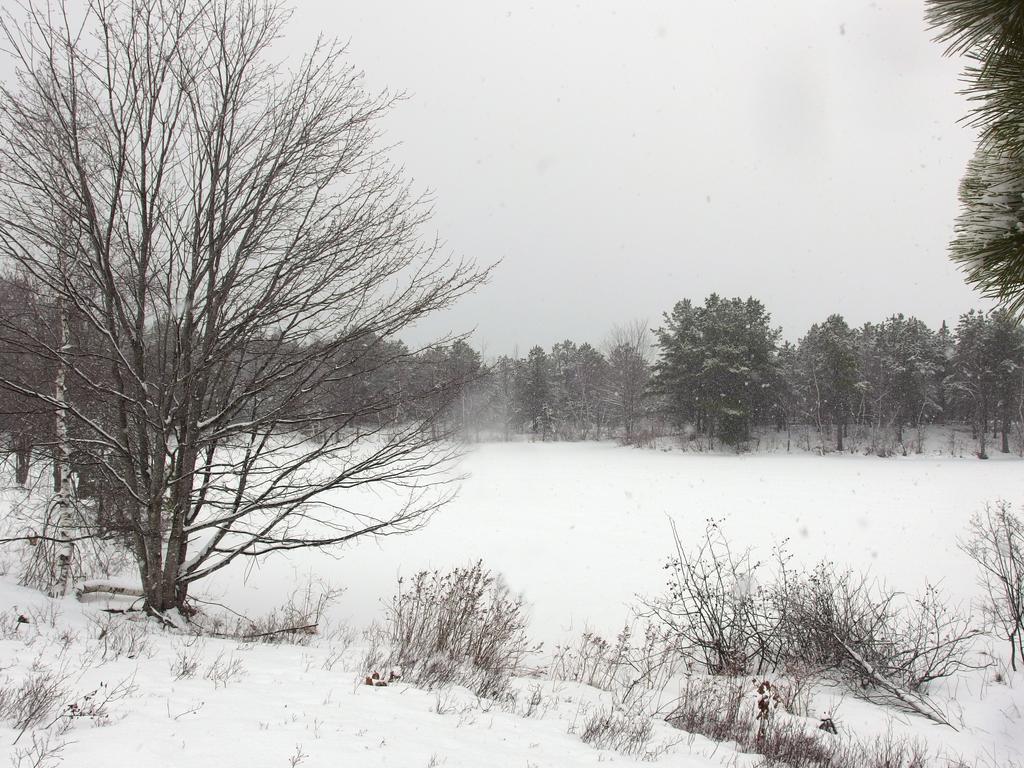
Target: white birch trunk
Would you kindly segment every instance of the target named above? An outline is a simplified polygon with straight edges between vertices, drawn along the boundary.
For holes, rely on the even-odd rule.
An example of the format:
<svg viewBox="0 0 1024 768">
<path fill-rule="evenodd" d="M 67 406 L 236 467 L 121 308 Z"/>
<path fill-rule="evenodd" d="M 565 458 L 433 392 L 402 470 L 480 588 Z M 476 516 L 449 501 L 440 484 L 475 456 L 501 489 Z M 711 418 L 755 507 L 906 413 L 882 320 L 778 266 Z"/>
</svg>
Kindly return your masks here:
<svg viewBox="0 0 1024 768">
<path fill-rule="evenodd" d="M 56 514 L 57 529 L 55 538 L 61 540 L 57 545 L 57 560 L 49 595 L 56 597 L 67 595 L 71 587 L 75 549 L 73 533 L 73 505 L 70 466 L 71 453 L 67 425 L 67 399 L 65 355 L 69 344 L 69 327 L 63 299 L 58 299 L 58 310 L 60 329 L 59 355 L 55 383 L 55 399 L 58 404 L 55 415 L 54 490 L 53 509 Z"/>
</svg>

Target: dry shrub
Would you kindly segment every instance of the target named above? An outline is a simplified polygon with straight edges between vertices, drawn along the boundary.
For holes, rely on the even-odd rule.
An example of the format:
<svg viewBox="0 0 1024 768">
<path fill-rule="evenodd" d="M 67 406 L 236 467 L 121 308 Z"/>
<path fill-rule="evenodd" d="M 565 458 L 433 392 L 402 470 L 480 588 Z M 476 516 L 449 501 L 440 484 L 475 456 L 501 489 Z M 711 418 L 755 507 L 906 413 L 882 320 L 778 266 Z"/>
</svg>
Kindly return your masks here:
<svg viewBox="0 0 1024 768">
<path fill-rule="evenodd" d="M 201 626 L 204 634 L 241 641 L 273 644 L 280 643 L 307 645 L 326 630 L 331 637 L 345 633 L 343 629 L 325 627 L 324 614 L 345 590 L 309 578 L 304 586 L 293 591 L 283 604 L 272 609 L 264 615 L 253 618 L 230 611 L 231 616 L 215 611 L 198 614 L 193 619 L 193 625 Z"/>
<path fill-rule="evenodd" d="M 62 762 L 62 752 L 65 747 L 65 743 L 48 731 L 34 731 L 29 734 L 28 743 L 23 746 L 13 746 L 10 761 L 11 768 L 47 768 L 58 765 Z"/>
<path fill-rule="evenodd" d="M 678 647 L 690 666 L 718 675 L 761 673 L 774 666 L 777 661 L 775 643 L 778 621 L 770 595 L 757 581 L 761 564 L 753 560 L 750 550 L 734 552 L 716 520 L 709 520 L 702 539 L 691 549 L 684 548 L 673 523 L 676 553 L 664 566 L 668 574 L 667 594 L 646 603 L 645 615 L 667 628 L 677 640 Z"/>
<path fill-rule="evenodd" d="M 480 696 L 495 697 L 506 692 L 511 678 L 525 673 L 524 662 L 528 656 L 539 651 L 541 646 L 531 645 L 526 636 L 527 616 L 523 598 L 512 594 L 501 578 L 478 563 L 444 573 L 437 571 L 419 573 L 408 582 L 399 579 L 399 588 L 386 613 L 385 626 L 371 633 L 365 668 L 366 674 L 385 671 L 384 667 L 399 667 L 403 679 L 429 688 L 453 684 L 463 685 Z"/>
<path fill-rule="evenodd" d="M 683 731 L 702 735 L 715 741 L 743 744 L 756 729 L 755 715 L 752 708 L 743 706 L 745 700 L 750 694 L 746 680 L 726 677 L 693 675 L 687 676 L 675 708 L 664 720 L 672 726 Z"/>
<path fill-rule="evenodd" d="M 152 657 L 154 651 L 151 647 L 151 625 L 146 621 L 136 621 L 129 619 L 124 615 L 101 612 L 90 617 L 90 629 L 91 641 L 85 653 L 89 658 L 97 663 L 112 661 L 122 657 L 131 659 Z"/>
<path fill-rule="evenodd" d="M 876 581 L 850 571 L 839 571 L 830 563 L 820 563 L 810 571 L 785 571 L 771 589 L 778 619 L 778 657 L 785 664 L 801 664 L 816 667 L 823 673 L 853 683 L 859 690 L 870 690 L 877 681 L 865 676 L 864 664 L 850 655 L 851 649 L 879 675 L 909 691 L 919 692 L 930 682 L 976 666 L 970 657 L 975 640 L 982 633 L 973 627 L 970 617 L 950 608 L 939 589 L 928 584 L 920 595 L 911 597 L 896 592 Z"/>
<path fill-rule="evenodd" d="M 622 673 L 628 664 L 628 657 L 631 634 L 631 629 L 627 624 L 612 643 L 592 631 L 584 631 L 573 644 L 556 646 L 554 657 L 549 669 L 549 674 L 552 679 L 582 683 L 606 691 L 611 691 L 622 684 Z"/>
<path fill-rule="evenodd" d="M 113 685 L 102 682 L 95 688 L 80 695 L 65 704 L 58 718 L 61 733 L 67 731 L 77 721 L 87 721 L 96 726 L 109 725 L 112 721 L 111 705 L 135 694 L 137 690 L 133 675 Z"/>
<path fill-rule="evenodd" d="M 325 611 L 343 594 L 343 589 L 310 582 L 303 589 L 295 591 L 285 603 L 263 616 L 255 619 L 240 620 L 235 629 L 235 634 L 238 638 L 268 643 L 282 642 L 305 644 L 320 632 Z"/>
<path fill-rule="evenodd" d="M 15 609 L 0 613 L 0 640 L 21 640 L 27 643 L 38 636 L 40 631 L 38 625 L 26 614 Z"/>
<path fill-rule="evenodd" d="M 738 553 L 733 550 L 716 522 L 709 521 L 704 538 L 688 551 L 675 536 L 677 553 L 666 565 L 669 574 L 668 593 L 645 603 L 645 615 L 664 626 L 675 638 L 676 646 L 691 668 L 717 675 L 763 674 L 810 669 L 854 684 L 856 690 L 869 690 L 875 681 L 864 678 L 864 665 L 851 655 L 851 650 L 879 674 L 910 691 L 919 691 L 929 682 L 973 667 L 970 654 L 978 634 L 969 617 L 949 608 L 940 591 L 929 585 L 920 596 L 908 598 L 863 575 L 837 569 L 832 563 L 823 562 L 808 571 L 791 569 L 784 547 L 776 549 L 773 568 L 754 560 L 749 550 Z"/>
<path fill-rule="evenodd" d="M 616 705 L 598 708 L 590 715 L 580 735 L 581 740 L 595 748 L 613 750 L 626 755 L 634 755 L 647 756 L 648 748 L 653 732 L 653 723 L 650 716 L 636 713 Z"/>
<path fill-rule="evenodd" d="M 24 538 L 24 545 L 17 549 L 19 564 L 19 584 L 46 592 L 56 583 L 60 569 L 60 561 L 65 549 L 57 529 L 57 514 L 49 489 L 40 492 L 33 488 L 29 493 L 12 505 L 6 522 L 9 535 Z M 132 557 L 123 539 L 96 525 L 96 512 L 94 503 L 88 499 L 73 497 L 70 529 L 75 540 L 72 550 L 71 572 L 75 580 L 95 578 L 109 578 L 125 572 L 132 567 Z"/>
<path fill-rule="evenodd" d="M 574 643 L 558 647 L 547 673 L 552 680 L 565 680 L 585 684 L 613 694 L 616 705 L 650 716 L 661 710 L 666 693 L 685 665 L 677 649 L 671 632 L 653 622 L 647 622 L 639 636 L 631 625 L 625 625 L 612 643 L 591 631 L 584 632 Z"/>
<path fill-rule="evenodd" d="M 193 638 L 177 646 L 174 659 L 170 665 L 170 671 L 175 680 L 188 679 L 194 677 L 199 670 L 205 646 L 199 643 L 197 638 Z"/>
<path fill-rule="evenodd" d="M 232 654 L 226 654 L 222 650 L 204 672 L 204 678 L 213 682 L 215 688 L 225 688 L 231 683 L 242 679 L 246 672 L 242 661 Z"/>
<path fill-rule="evenodd" d="M 9 723 L 11 727 L 20 732 L 46 724 L 53 720 L 62 707 L 68 694 L 67 685 L 71 675 L 66 668 L 52 668 L 37 661 L 32 664 L 23 680 L 17 685 L 6 682 L 0 686 L 0 721 Z"/>
<path fill-rule="evenodd" d="M 867 741 L 828 734 L 806 719 L 793 717 L 772 707 L 758 708 L 759 695 L 748 679 L 694 676 L 687 680 L 676 708 L 666 719 L 671 726 L 690 733 L 699 734 L 715 741 L 735 743 L 739 751 L 760 755 L 764 766 L 784 766 L 791 768 L 923 768 L 929 764 L 930 757 L 926 746 L 920 741 L 888 733 Z"/>
</svg>

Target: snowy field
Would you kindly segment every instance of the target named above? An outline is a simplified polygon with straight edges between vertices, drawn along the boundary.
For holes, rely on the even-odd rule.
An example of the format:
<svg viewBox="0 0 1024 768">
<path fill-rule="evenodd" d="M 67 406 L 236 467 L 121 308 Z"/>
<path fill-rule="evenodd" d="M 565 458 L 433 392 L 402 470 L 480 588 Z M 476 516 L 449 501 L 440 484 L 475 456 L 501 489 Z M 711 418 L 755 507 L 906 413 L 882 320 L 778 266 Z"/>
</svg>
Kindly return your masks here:
<svg viewBox="0 0 1024 768">
<path fill-rule="evenodd" d="M 965 602 L 977 594 L 972 567 L 955 547 L 971 513 L 995 498 L 1022 499 L 1024 463 L 921 456 L 895 459 L 796 455 L 723 456 L 630 449 L 607 444 L 516 444 L 479 445 L 467 454 L 461 467 L 468 475 L 458 499 L 414 535 L 359 542 L 333 557 L 309 553 L 273 558 L 256 568 L 220 574 L 198 592 L 252 616 L 266 613 L 313 577 L 345 589 L 330 618 L 357 631 L 383 615 L 381 603 L 393 593 L 397 576 L 481 560 L 527 598 L 532 610 L 531 636 L 549 648 L 589 627 L 611 636 L 629 616 L 636 595 L 657 593 L 664 583 L 663 563 L 673 549 L 669 519 L 675 520 L 685 543 L 703 532 L 706 518 L 719 519 L 733 544 L 769 555 L 772 545 L 787 539 L 796 559 L 809 564 L 823 558 L 873 573 L 896 588 L 915 592 L 930 578 Z M 103 602 L 54 601 L 14 584 L 13 574 L 0 580 L 0 697 L 47 669 L 62 686 L 62 703 L 77 706 L 64 734 L 50 738 L 51 757 L 35 761 L 47 747 L 8 722 L 0 726 L 0 761 L 17 766 L 281 766 L 386 766 L 418 768 L 498 766 L 552 768 L 612 762 L 624 766 L 643 764 L 636 758 L 594 748 L 580 741 L 581 726 L 608 695 L 582 684 L 538 679 L 516 680 L 517 704 L 495 708 L 461 688 L 430 692 L 399 683 L 383 689 L 364 686 L 359 631 L 330 634 L 308 646 L 266 645 L 180 635 L 102 612 Z M 933 688 L 933 694 L 958 728 L 954 730 L 822 686 L 813 698 L 812 717 L 837 711 L 843 737 L 871 738 L 888 733 L 915 738 L 946 757 L 933 765 L 1010 768 L 1024 764 L 1024 673 L 966 672 Z M 655 722 L 651 742 L 661 764 L 693 768 L 758 765 L 756 758 Z"/>
<path fill-rule="evenodd" d="M 868 456 L 787 454 L 737 456 L 693 454 L 624 448 L 608 443 L 492 443 L 473 447 L 461 464 L 468 476 L 456 501 L 439 512 L 426 528 L 407 536 L 361 541 L 335 556 L 307 553 L 271 559 L 257 568 L 239 568 L 204 583 L 204 591 L 243 610 L 256 612 L 284 601 L 297 583 L 306 583 L 310 574 L 345 590 L 334 617 L 361 626 L 380 616 L 380 601 L 393 594 L 397 577 L 428 569 L 465 565 L 478 559 L 505 576 L 512 590 L 521 591 L 532 607 L 532 633 L 549 645 L 585 627 L 613 635 L 629 615 L 635 595 L 660 591 L 664 582 L 663 563 L 673 551 L 669 519 L 676 522 L 683 540 L 701 535 L 709 518 L 723 521 L 723 529 L 736 547 L 754 547 L 758 555 L 769 558 L 772 546 L 785 540 L 797 560 L 810 564 L 825 558 L 844 568 L 867 569 L 896 589 L 915 592 L 930 579 L 955 599 L 968 600 L 976 593 L 973 566 L 955 545 L 971 514 L 998 497 L 1024 503 L 1024 462 L 1013 459 L 987 461 L 965 458 L 919 456 L 883 459 Z"/>
</svg>

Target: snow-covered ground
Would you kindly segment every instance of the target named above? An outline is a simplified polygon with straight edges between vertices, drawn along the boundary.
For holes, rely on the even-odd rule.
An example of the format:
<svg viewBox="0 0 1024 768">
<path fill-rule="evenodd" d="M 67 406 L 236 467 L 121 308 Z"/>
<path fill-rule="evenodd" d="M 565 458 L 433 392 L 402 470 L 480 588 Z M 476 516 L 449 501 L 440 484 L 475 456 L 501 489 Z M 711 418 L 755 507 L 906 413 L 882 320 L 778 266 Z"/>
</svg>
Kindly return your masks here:
<svg viewBox="0 0 1024 768">
<path fill-rule="evenodd" d="M 533 608 L 533 634 L 550 644 L 586 626 L 613 634 L 628 616 L 635 595 L 659 591 L 664 583 L 663 563 L 673 550 L 669 520 L 675 521 L 684 540 L 703 533 L 708 518 L 724 520 L 723 528 L 735 546 L 752 546 L 763 556 L 785 539 L 796 558 L 810 564 L 824 558 L 857 569 L 868 569 L 897 589 L 916 592 L 927 580 L 940 583 L 949 596 L 966 601 L 976 594 L 973 565 L 955 546 L 972 513 L 998 497 L 1024 504 L 1024 461 L 918 456 L 883 459 L 865 456 L 789 454 L 728 456 L 631 449 L 608 443 L 496 443 L 477 446 L 466 455 L 461 468 L 469 474 L 456 501 L 436 514 L 428 526 L 411 535 L 358 542 L 335 555 L 303 553 L 216 575 L 204 589 L 250 611 L 283 602 L 297 581 L 304 584 L 310 572 L 346 590 L 334 616 L 361 626 L 380 615 L 380 601 L 393 594 L 396 578 L 426 568 L 446 568 L 480 560 L 506 577 L 512 589 L 522 591 Z"/>
<path fill-rule="evenodd" d="M 597 691 L 576 684 L 544 684 L 544 709 L 527 718 L 522 711 L 482 710 L 478 699 L 463 688 L 431 693 L 400 684 L 378 689 L 362 685 L 356 671 L 359 648 L 344 651 L 345 641 L 328 639 L 313 646 L 241 644 L 236 641 L 189 638 L 109 616 L 73 600 L 51 601 L 6 579 L 0 583 L 5 629 L 0 644 L 0 691 L 17 691 L 23 683 L 49 673 L 61 680 L 63 709 L 77 704 L 76 715 L 64 718 L 69 730 L 59 734 L 61 722 L 50 726 L 52 758 L 39 764 L 48 767 L 60 764 L 85 768 L 200 767 L 391 766 L 398 768 L 509 766 L 585 766 L 614 758 L 620 766 L 641 765 L 639 761 L 592 749 L 569 731 L 597 699 Z M 33 750 L 32 734 L 7 721 L 0 726 L 0 751 L 14 766 L 34 766 L 40 750 Z M 704 739 L 677 748 L 677 766 L 701 768 L 717 764 L 702 756 L 716 747 Z M 685 742 L 679 732 L 660 724 L 660 739 Z M 15 626 L 10 620 L 22 614 L 31 622 Z"/>
<path fill-rule="evenodd" d="M 346 589 L 330 619 L 357 629 L 381 617 L 381 602 L 393 593 L 397 575 L 482 561 L 525 595 L 532 608 L 531 636 L 552 646 L 588 626 L 612 635 L 628 616 L 636 595 L 658 592 L 664 581 L 663 561 L 673 551 L 669 519 L 676 521 L 684 541 L 703 532 L 706 518 L 718 518 L 735 546 L 752 546 L 764 554 L 784 538 L 797 559 L 809 563 L 825 558 L 876 574 L 898 589 L 915 590 L 929 578 L 965 602 L 977 594 L 972 566 L 955 546 L 971 513 L 992 499 L 1023 500 L 1024 463 L 921 456 L 895 459 L 848 456 L 776 455 L 726 456 L 630 449 L 607 444 L 514 444 L 479 445 L 462 462 L 468 476 L 459 498 L 414 535 L 360 542 L 332 556 L 301 552 L 216 576 L 199 592 L 252 616 L 268 612 L 312 576 Z M 72 766 L 413 766 L 570 766 L 612 761 L 620 765 L 638 764 L 637 759 L 594 749 L 579 740 L 580 725 L 605 694 L 580 684 L 526 679 L 515 682 L 524 697 L 536 687 L 543 703 L 526 718 L 523 707 L 490 707 L 463 689 L 428 693 L 400 683 L 383 689 L 363 686 L 359 634 L 350 648 L 344 634 L 330 635 L 310 646 L 262 645 L 215 639 L 197 639 L 129 622 L 102 612 L 103 602 L 56 601 L 17 586 L 10 575 L 0 581 L 0 690 L 15 690 L 37 664 L 65 675 L 63 701 L 79 703 L 81 712 L 115 689 L 102 717 L 72 717 L 59 757 Z M 1000 683 L 992 669 L 964 674 L 933 689 L 958 731 L 822 688 L 812 707 L 818 716 L 836 707 L 844 732 L 866 738 L 888 731 L 912 736 L 973 766 L 1008 766 L 1024 761 L 1024 674 L 1005 674 Z M 755 765 L 755 759 L 656 723 L 652 745 L 672 744 L 661 761 L 675 766 Z M 0 750 L 16 761 L 33 743 L 9 722 L 0 724 Z M 387 497 L 367 497 L 366 503 L 387 503 Z M 137 634 L 139 646 L 131 649 L 126 639 Z"/>
</svg>

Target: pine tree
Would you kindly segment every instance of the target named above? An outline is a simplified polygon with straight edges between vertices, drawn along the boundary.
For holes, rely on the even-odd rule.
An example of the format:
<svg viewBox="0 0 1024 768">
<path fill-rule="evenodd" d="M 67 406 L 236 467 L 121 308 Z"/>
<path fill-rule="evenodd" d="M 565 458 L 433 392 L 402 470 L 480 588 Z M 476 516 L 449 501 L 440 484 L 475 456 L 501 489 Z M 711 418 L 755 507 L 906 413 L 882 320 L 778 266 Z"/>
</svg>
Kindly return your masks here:
<svg viewBox="0 0 1024 768">
<path fill-rule="evenodd" d="M 1019 0 L 928 0 L 928 19 L 942 41 L 947 43 L 947 55 L 963 55 L 970 61 L 964 73 L 967 84 L 965 91 L 974 105 L 970 120 L 979 131 L 979 143 L 962 182 L 960 192 L 962 206 L 951 251 L 952 258 L 964 267 L 968 281 L 981 289 L 985 295 L 999 300 L 1016 315 L 1024 310 L 1024 129 L 1024 11 Z"/>
<path fill-rule="evenodd" d="M 755 299 L 723 299 L 715 293 L 707 298 L 703 307 L 694 307 L 689 300 L 678 302 L 671 314 L 665 314 L 665 326 L 656 332 L 661 355 L 655 369 L 655 388 L 666 397 L 671 418 L 680 426 L 693 426 L 713 439 L 717 437 L 727 444 L 737 446 L 749 439 L 752 425 L 767 417 L 773 401 L 771 389 L 776 379 L 776 345 L 781 331 L 771 328 L 769 312 Z"/>
<path fill-rule="evenodd" d="M 1024 369 L 1024 331 L 1008 311 L 994 311 L 989 318 L 990 327 L 987 350 L 993 372 L 994 417 L 998 417 L 1002 453 L 1009 453 L 1009 435 L 1013 418 L 1013 408 L 1019 404 L 1021 388 L 1021 374 Z"/>
<path fill-rule="evenodd" d="M 969 407 L 975 436 L 978 442 L 978 458 L 988 459 L 986 440 L 994 393 L 995 371 L 992 362 L 992 325 L 983 313 L 973 310 L 961 316 L 956 329 L 957 341 L 952 375 L 950 380 L 951 390 Z"/>
<path fill-rule="evenodd" d="M 517 401 L 520 421 L 534 433 L 540 433 L 543 440 L 547 440 L 551 436 L 554 426 L 554 418 L 555 412 L 551 402 L 552 378 L 550 359 L 542 347 L 534 346 L 531 350 L 517 377 Z"/>
<path fill-rule="evenodd" d="M 840 315 L 831 315 L 825 322 L 813 325 L 804 338 L 800 341 L 799 357 L 802 364 L 801 370 L 809 380 L 810 387 L 806 388 L 813 410 L 812 414 L 821 433 L 826 425 L 835 429 L 836 450 L 844 451 L 843 441 L 853 403 L 856 398 L 858 377 L 857 363 L 856 335 Z"/>
<path fill-rule="evenodd" d="M 773 387 L 774 395 L 771 409 L 776 429 L 785 432 L 787 437 L 787 453 L 790 449 L 791 429 L 795 420 L 800 416 L 802 409 L 802 401 L 800 389 L 800 375 L 797 348 L 789 342 L 785 342 L 779 347 L 776 358 L 776 370 L 775 383 Z"/>
<path fill-rule="evenodd" d="M 585 431 L 581 436 L 585 439 L 592 432 L 596 440 L 601 438 L 607 416 L 607 404 L 602 394 L 606 389 L 606 385 L 609 375 L 609 366 L 607 360 L 598 350 L 588 343 L 584 343 L 577 349 L 575 378 L 578 388 L 582 422 Z"/>
</svg>

